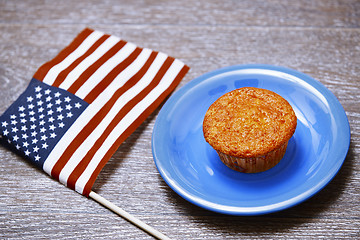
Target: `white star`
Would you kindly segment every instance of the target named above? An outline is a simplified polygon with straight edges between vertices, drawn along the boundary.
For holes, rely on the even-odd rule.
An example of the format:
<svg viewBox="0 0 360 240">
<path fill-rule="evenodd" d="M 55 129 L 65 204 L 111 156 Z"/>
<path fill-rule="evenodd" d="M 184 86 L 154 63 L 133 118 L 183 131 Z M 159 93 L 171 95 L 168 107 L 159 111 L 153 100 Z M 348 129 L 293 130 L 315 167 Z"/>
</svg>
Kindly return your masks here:
<svg viewBox="0 0 360 240">
<path fill-rule="evenodd" d="M 61 94 L 58 92 L 57 92 L 53 95 L 56 97 L 60 97 Z"/>
<path fill-rule="evenodd" d="M 16 118 L 16 114 L 15 116 L 14 114 L 10 116 L 10 119 L 15 119 Z"/>
<path fill-rule="evenodd" d="M 12 120 L 11 123 L 12 125 L 16 125 L 18 122 L 16 120 Z"/>
<path fill-rule="evenodd" d="M 22 112 L 25 110 L 25 107 L 23 106 L 21 106 L 17 109 Z"/>
<path fill-rule="evenodd" d="M 59 99 L 58 99 L 54 102 L 58 105 L 59 105 L 63 102 Z"/>
<path fill-rule="evenodd" d="M 31 122 L 35 122 L 36 120 L 36 118 L 35 117 L 31 117 L 30 120 Z"/>
<path fill-rule="evenodd" d="M 40 130 L 40 133 L 42 133 L 46 132 L 46 130 L 43 126 Z"/>
<path fill-rule="evenodd" d="M 27 131 L 28 127 L 27 129 L 26 125 L 22 125 L 24 126 L 21 126 L 21 130 L 23 131 Z"/>
<path fill-rule="evenodd" d="M 8 125 L 9 124 L 5 121 L 3 122 L 2 123 L 2 127 L 7 127 Z"/>
<path fill-rule="evenodd" d="M 19 138 L 16 134 L 13 138 L 14 141 L 17 141 Z"/>
<path fill-rule="evenodd" d="M 59 122 L 59 127 L 62 128 L 66 125 L 62 122 L 60 124 Z"/>
<path fill-rule="evenodd" d="M 27 147 L 26 148 L 30 145 L 26 142 L 24 142 L 23 145 L 23 147 Z"/>
<path fill-rule="evenodd" d="M 44 108 L 40 107 L 38 110 L 39 113 L 42 113 L 44 110 Z"/>
<path fill-rule="evenodd" d="M 36 128 L 36 125 L 34 124 L 30 126 L 30 129 L 33 130 Z"/>
<path fill-rule="evenodd" d="M 52 103 L 48 103 L 47 106 L 47 108 L 50 108 L 54 105 Z"/>
<path fill-rule="evenodd" d="M 41 92 L 40 94 L 39 92 L 37 95 L 36 93 L 36 98 L 41 98 L 42 96 Z"/>
<path fill-rule="evenodd" d="M 42 158 L 38 155 L 36 156 L 35 157 L 35 161 L 38 161 Z"/>
<path fill-rule="evenodd" d="M 29 114 L 31 116 L 35 115 L 35 112 L 34 111 L 30 111 Z"/>
<path fill-rule="evenodd" d="M 3 135 L 6 136 L 10 133 L 9 132 L 6 128 L 3 132 Z"/>
<path fill-rule="evenodd" d="M 21 113 L 19 116 L 23 118 L 24 117 L 27 115 L 25 113 Z"/>
<path fill-rule="evenodd" d="M 47 113 L 47 115 L 52 115 L 53 114 L 53 110 L 49 110 Z"/>
<path fill-rule="evenodd" d="M 39 116 L 39 119 L 43 119 L 45 116 L 46 115 L 42 114 Z"/>
<path fill-rule="evenodd" d="M 52 98 L 49 96 L 46 98 L 46 102 L 50 102 Z"/>
<path fill-rule="evenodd" d="M 31 136 L 34 137 L 38 134 L 36 133 L 38 132 L 34 131 L 32 133 L 31 131 Z"/>
<path fill-rule="evenodd" d="M 60 106 L 58 107 L 57 107 L 56 111 L 59 112 L 60 112 L 64 109 Z"/>
<path fill-rule="evenodd" d="M 50 91 L 52 90 L 48 89 L 46 91 L 45 89 L 45 94 L 48 95 L 52 92 Z"/>
<path fill-rule="evenodd" d="M 34 107 L 34 105 L 33 104 L 29 104 L 28 107 L 29 109 L 33 109 Z"/>
<path fill-rule="evenodd" d="M 33 148 L 33 152 L 38 152 L 39 148 L 40 147 L 36 146 Z"/>
<path fill-rule="evenodd" d="M 67 112 L 67 117 L 70 118 L 74 115 L 70 112 L 68 114 Z"/>
<path fill-rule="evenodd" d="M 63 100 L 68 103 L 71 101 L 71 98 L 69 97 L 67 97 Z"/>
<path fill-rule="evenodd" d="M 12 132 L 15 133 L 18 131 L 18 128 L 14 127 L 13 129 L 12 127 Z"/>
<path fill-rule="evenodd" d="M 80 108 L 82 105 L 80 103 L 76 103 L 75 106 L 76 108 Z"/>
<path fill-rule="evenodd" d="M 43 89 L 39 86 L 38 86 L 35 88 L 35 92 L 39 92 Z"/>
<path fill-rule="evenodd" d="M 69 104 L 67 105 L 66 106 L 66 110 L 71 110 L 72 108 L 73 107 Z"/>
<path fill-rule="evenodd" d="M 42 119 L 39 123 L 40 126 L 43 126 L 45 123 L 44 119 L 43 121 Z"/>
<path fill-rule="evenodd" d="M 37 103 L 38 106 L 42 106 L 43 102 L 44 101 L 39 100 Z"/>
<path fill-rule="evenodd" d="M 46 135 L 42 135 L 41 138 L 42 141 L 46 141 L 48 137 Z"/>
<path fill-rule="evenodd" d="M 32 144 L 36 144 L 38 141 L 35 137 L 32 141 Z"/>
<path fill-rule="evenodd" d="M 32 96 L 28 96 L 30 97 L 27 97 L 27 102 L 32 102 L 33 101 L 33 97 Z"/>
<path fill-rule="evenodd" d="M 22 134 L 22 138 L 26 140 L 28 137 L 29 136 L 25 133 L 26 134 Z"/>
<path fill-rule="evenodd" d="M 20 147 L 17 143 L 16 147 L 19 151 Z"/>
<path fill-rule="evenodd" d="M 24 152 L 26 156 L 29 156 L 30 155 L 30 151 L 27 150 Z"/>
<path fill-rule="evenodd" d="M 57 135 L 55 133 L 51 133 L 50 136 L 50 138 L 55 138 Z"/>
<path fill-rule="evenodd" d="M 42 144 L 42 148 L 47 149 L 48 146 L 47 143 L 43 143 L 45 144 Z"/>
<path fill-rule="evenodd" d="M 52 123 L 55 119 L 52 117 L 51 117 L 47 120 Z"/>
<path fill-rule="evenodd" d="M 21 119 L 20 122 L 22 123 L 26 123 L 28 121 L 25 119 Z"/>
<path fill-rule="evenodd" d="M 62 121 L 64 117 L 61 113 L 60 116 L 59 114 L 57 119 L 61 121 L 61 119 Z"/>
<path fill-rule="evenodd" d="M 53 131 L 57 128 L 53 125 L 50 125 L 49 128 L 49 129 Z"/>
</svg>

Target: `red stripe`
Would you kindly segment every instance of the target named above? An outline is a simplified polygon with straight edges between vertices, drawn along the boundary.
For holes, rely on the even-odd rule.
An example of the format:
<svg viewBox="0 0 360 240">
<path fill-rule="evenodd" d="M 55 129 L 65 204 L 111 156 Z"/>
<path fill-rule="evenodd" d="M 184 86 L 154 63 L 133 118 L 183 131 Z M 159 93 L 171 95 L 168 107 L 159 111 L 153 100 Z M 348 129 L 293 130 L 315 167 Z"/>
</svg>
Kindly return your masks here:
<svg viewBox="0 0 360 240">
<path fill-rule="evenodd" d="M 104 35 L 95 42 L 82 56 L 75 60 L 72 64 L 62 71 L 59 74 L 52 85 L 52 86 L 57 87 L 61 86 L 60 85 L 65 79 L 70 72 L 77 66 L 87 57 L 93 53 L 106 39 L 110 37 L 110 35 Z"/>
<path fill-rule="evenodd" d="M 103 92 L 106 87 L 108 87 L 118 74 L 120 73 L 132 63 L 138 56 L 141 53 L 142 49 L 137 47 L 127 58 L 116 67 L 100 82 L 93 89 L 83 100 L 90 104 Z"/>
<path fill-rule="evenodd" d="M 152 82 L 149 86 L 127 103 L 117 114 L 94 144 L 94 145 L 79 163 L 74 170 L 70 175 L 68 179 L 67 186 L 73 189 L 75 188 L 75 184 L 77 180 L 81 175 L 95 154 L 98 149 L 100 148 L 107 137 L 121 120 L 136 104 L 138 102 L 146 96 L 158 83 Z M 131 87 L 135 85 L 146 73 L 153 62 L 157 54 L 156 52 L 152 52 L 149 58 L 145 64 L 138 73 L 133 76 L 126 84 L 129 85 L 124 89 L 119 89 L 114 95 L 111 99 L 106 105 L 110 105 L 105 109 L 107 110 L 106 115 L 111 108 L 122 94 Z"/>
<path fill-rule="evenodd" d="M 61 62 L 77 48 L 81 45 L 81 44 L 90 34 L 94 32 L 94 30 L 87 28 L 86 28 L 65 48 L 54 58 L 51 61 L 47 62 L 40 67 L 34 75 L 33 77 L 39 81 L 43 81 L 43 80 L 50 69 Z"/>
<path fill-rule="evenodd" d="M 182 69 L 169 87 L 149 106 L 119 137 L 114 143 L 104 156 L 92 174 L 89 180 L 85 186 L 82 194 L 88 197 L 91 191 L 91 189 L 97 177 L 101 170 L 123 142 L 143 123 L 146 119 L 165 99 L 176 87 L 184 76 L 189 71 L 189 67 L 185 65 Z"/>
<path fill-rule="evenodd" d="M 110 103 L 107 103 L 95 115 L 73 140 L 71 144 L 70 144 L 56 163 L 52 169 L 51 174 L 55 179 L 59 180 L 60 172 L 76 150 L 82 143 L 87 138 L 106 115 L 111 108 Z M 110 83 L 118 74 L 110 74 L 119 67 L 116 67 L 113 71 L 108 74 L 104 79 L 106 83 Z M 129 56 L 124 62 L 126 61 L 126 66 L 123 62 L 119 64 L 120 68 L 125 68 L 134 60 L 134 56 Z M 120 88 L 121 94 L 125 92 L 130 88 L 133 83 L 128 81 L 125 85 Z M 139 53 L 134 54 L 137 56 Z M 132 61 L 127 60 L 131 59 Z"/>
<path fill-rule="evenodd" d="M 68 89 L 68 91 L 74 94 L 78 91 L 78 90 L 90 77 L 90 76 L 94 74 L 96 70 L 100 68 L 103 64 L 117 53 L 126 43 L 125 41 L 121 40 L 116 44 L 107 52 L 100 58 L 87 69 L 82 73 L 79 77 Z"/>
</svg>

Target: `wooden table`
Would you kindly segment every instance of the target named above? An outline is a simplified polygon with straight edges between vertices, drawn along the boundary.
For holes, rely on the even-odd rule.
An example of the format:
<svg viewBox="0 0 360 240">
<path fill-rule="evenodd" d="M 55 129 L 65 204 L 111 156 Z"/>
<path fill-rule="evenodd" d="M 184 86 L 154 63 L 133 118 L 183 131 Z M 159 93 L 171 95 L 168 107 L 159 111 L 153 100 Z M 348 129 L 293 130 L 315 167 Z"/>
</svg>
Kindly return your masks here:
<svg viewBox="0 0 360 240">
<path fill-rule="evenodd" d="M 352 136 L 349 152 L 341 169 L 332 181 L 315 196 L 297 206 L 280 212 L 254 217 L 229 216 L 207 211 L 188 202 L 174 192 L 162 179 L 154 164 L 151 149 L 151 135 L 159 108 L 123 143 L 99 175 L 93 189 L 104 197 L 173 239 L 281 239 L 338 238 L 360 239 L 360 97 L 360 2 L 355 0 L 283 1 L 279 0 L 261 1 L 143 1 L 139 0 L 131 1 L 12 1 L 0 0 L 0 78 L 1 114 L 14 101 L 25 88 L 38 67 L 52 58 L 84 28 L 89 27 L 115 35 L 144 47 L 162 51 L 185 62 L 191 69 L 178 87 L 207 72 L 218 68 L 237 64 L 256 63 L 272 64 L 292 68 L 310 75 L 322 83 L 333 92 L 343 106 L 350 122 Z M 149 235 L 93 201 L 65 187 L 5 148 L 0 147 L 0 238 L 9 239 L 153 239 Z"/>
</svg>

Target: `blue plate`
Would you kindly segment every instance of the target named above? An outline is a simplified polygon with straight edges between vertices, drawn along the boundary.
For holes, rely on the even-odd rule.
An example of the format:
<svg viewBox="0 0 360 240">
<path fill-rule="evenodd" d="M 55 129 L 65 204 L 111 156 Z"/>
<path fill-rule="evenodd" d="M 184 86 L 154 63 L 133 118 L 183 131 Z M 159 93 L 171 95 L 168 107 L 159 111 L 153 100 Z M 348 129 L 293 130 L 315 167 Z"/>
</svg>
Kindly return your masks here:
<svg viewBox="0 0 360 240">
<path fill-rule="evenodd" d="M 341 105 L 333 94 L 319 82 L 304 74 L 287 68 L 265 65 L 237 65 L 216 70 L 196 78 L 174 93 L 165 104 L 159 113 L 154 126 L 152 138 L 152 149 L 155 163 L 161 175 L 167 184 L 181 196 L 192 203 L 209 210 L 226 214 L 239 215 L 256 215 L 274 212 L 291 207 L 309 198 L 322 189 L 336 174 L 340 168 L 346 156 L 350 142 L 350 129 L 347 117 Z M 203 118 L 210 105 L 218 98 L 227 92 L 245 86 L 259 87 L 276 92 L 286 99 L 292 106 L 298 118 L 297 128 L 293 136 L 290 140 L 284 157 L 278 165 L 268 171 L 253 174 L 239 173 L 225 166 L 220 160 L 216 153 L 204 139 L 202 129 Z"/>
</svg>

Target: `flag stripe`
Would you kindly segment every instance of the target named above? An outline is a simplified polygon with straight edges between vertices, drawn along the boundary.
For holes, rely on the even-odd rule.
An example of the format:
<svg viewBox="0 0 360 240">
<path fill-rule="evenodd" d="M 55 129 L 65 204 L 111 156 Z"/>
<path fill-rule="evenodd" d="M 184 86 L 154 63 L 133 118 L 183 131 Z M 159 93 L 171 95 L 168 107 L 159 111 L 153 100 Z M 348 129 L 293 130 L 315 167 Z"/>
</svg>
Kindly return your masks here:
<svg viewBox="0 0 360 240">
<path fill-rule="evenodd" d="M 106 35 L 105 35 L 97 41 L 89 50 L 89 55 L 87 52 L 78 59 L 82 59 L 82 62 L 72 69 L 70 73 L 64 78 L 59 86 L 60 88 L 67 89 L 78 79 L 80 78 L 83 72 L 87 69 L 95 62 L 100 58 L 108 51 L 117 43 L 121 40 L 120 39 L 115 37 L 111 36 L 107 38 L 99 45 L 98 44 L 99 40 L 100 40 L 104 37 L 106 37 Z M 91 51 L 94 46 L 95 46 L 98 45 L 95 51 Z"/>
<path fill-rule="evenodd" d="M 57 144 L 47 158 L 43 166 L 44 171 L 51 175 L 52 169 L 56 162 L 61 156 L 61 155 L 66 149 L 69 143 L 71 143 L 74 139 L 80 132 L 82 129 L 95 115 L 106 103 L 111 97 L 117 89 L 121 87 L 139 70 L 142 65 L 139 61 L 143 60 L 140 58 L 137 60 L 121 73 L 122 74 L 117 75 L 115 79 L 108 87 L 93 103 L 89 105 L 74 123 Z M 156 62 L 160 67 L 162 63 L 158 57 Z M 124 54 L 128 54 L 129 48 L 125 48 Z M 113 60 L 110 64 L 113 65 Z M 133 44 L 128 46 L 134 46 Z"/>
<path fill-rule="evenodd" d="M 104 141 L 108 134 L 112 131 L 114 127 L 123 117 L 129 110 L 128 105 L 132 104 L 136 101 L 137 97 L 127 103 L 118 113 L 107 126 L 101 135 L 94 144 L 81 161 L 71 173 L 67 180 L 68 187 L 73 188 L 75 187 L 75 183 L 78 178 L 85 169 L 97 150 L 101 145 Z M 129 85 L 128 89 L 138 83 L 139 81 L 145 74 L 148 70 L 150 66 L 153 62 L 157 54 L 156 52 L 152 52 L 148 60 L 140 71 L 130 79 L 127 83 Z M 109 108 L 113 106 L 118 98 L 126 91 L 125 88 L 121 88 L 115 93 L 113 98 L 108 102 Z M 63 169 L 62 173 L 66 171 Z M 142 94 L 145 89 L 141 92 Z"/>
<path fill-rule="evenodd" d="M 83 99 L 84 99 L 93 88 L 98 85 L 99 82 L 105 77 L 111 77 L 106 75 L 108 75 L 109 74 L 114 78 L 118 77 L 113 74 L 110 74 L 111 73 L 114 68 L 115 68 L 123 61 L 136 49 L 136 45 L 130 43 L 126 43 L 126 45 L 121 48 L 119 52 L 118 52 L 112 57 L 97 69 L 82 85 L 75 93 L 75 95 Z"/>
<path fill-rule="evenodd" d="M 135 84 L 132 88 L 128 89 L 119 97 L 114 93 L 114 97 L 118 97 L 114 106 L 110 110 L 107 114 L 106 119 L 100 122 L 96 129 L 97 132 L 101 134 L 105 130 L 112 120 L 116 115 L 125 105 L 129 101 L 146 87 L 156 75 L 159 71 L 160 68 L 168 56 L 162 53 L 158 53 L 154 61 L 144 76 L 140 80 L 139 82 Z M 86 141 L 78 148 L 76 153 L 71 156 L 65 167 L 61 170 L 61 174 L 59 180 L 65 184 L 67 181 L 66 176 L 69 176 L 71 173 L 72 166 L 76 166 L 89 150 L 95 142 L 96 138 L 101 135 L 94 135 L 88 137 Z M 144 52 L 149 52 L 149 49 L 145 49 Z M 138 63 L 134 65 L 139 65 Z"/>
<path fill-rule="evenodd" d="M 116 54 L 126 43 L 125 41 L 121 40 L 116 44 L 107 52 L 93 64 L 80 75 L 72 84 L 67 90 L 72 93 L 75 94 L 79 89 L 102 65 Z"/>
<path fill-rule="evenodd" d="M 94 32 L 95 31 L 87 28 L 86 28 L 72 41 L 70 45 L 69 45 L 60 52 L 55 58 L 41 66 L 34 75 L 34 78 L 42 82 L 44 78 L 50 69 L 54 66 L 61 62 L 71 53 L 80 46 L 80 45 L 90 34 Z"/>
<path fill-rule="evenodd" d="M 52 85 L 54 82 L 59 73 L 68 67 L 79 57 L 86 53 L 87 50 L 100 38 L 104 35 L 103 33 L 96 31 L 95 31 L 89 35 L 79 46 L 62 61 L 51 68 L 46 75 L 43 80 L 43 82 L 47 84 Z"/>
<path fill-rule="evenodd" d="M 80 132 L 73 141 L 64 152 L 53 168 L 51 174 L 54 178 L 59 180 L 59 176 L 61 171 L 72 155 L 76 152 L 80 154 L 88 151 L 90 149 L 86 149 L 84 152 L 80 146 L 82 144 L 87 148 L 91 148 L 91 144 L 88 144 L 84 141 L 88 138 L 90 142 L 97 138 L 95 128 L 100 128 L 98 127 L 102 119 L 107 116 L 107 108 L 102 108 L 90 121 Z M 135 59 L 141 52 L 142 49 L 136 48 L 134 52 L 125 60 L 120 64 L 122 70 L 131 64 Z M 106 84 L 101 91 L 102 92 L 113 80 L 113 78 L 106 78 Z M 105 81 L 102 81 L 97 85 L 102 87 L 101 83 Z M 106 104 L 103 106 L 105 107 L 108 105 Z M 84 100 L 87 102 L 86 97 Z"/>
<path fill-rule="evenodd" d="M 104 89 L 108 87 L 113 80 L 115 76 L 122 72 L 126 67 L 127 67 L 138 57 L 142 50 L 141 49 L 137 47 L 133 53 L 129 55 L 127 59 L 126 59 L 122 62 L 115 68 L 109 74 L 110 77 L 106 77 L 93 88 L 83 100 L 89 103 L 92 103 L 96 97 L 100 95 L 104 90 Z"/>
<path fill-rule="evenodd" d="M 59 73 L 59 74 L 56 78 L 52 86 L 57 87 L 59 87 L 62 82 L 67 78 L 69 73 L 74 70 L 77 66 L 83 62 L 85 58 L 86 58 L 96 50 L 97 50 L 102 43 L 108 38 L 111 37 L 108 35 L 104 35 L 96 41 L 83 55 L 78 58 L 65 69 Z M 65 88 L 63 87 L 62 87 L 63 89 Z"/>
<path fill-rule="evenodd" d="M 114 96 L 113 90 L 125 85 L 123 84 L 118 86 L 117 82 L 123 78 L 125 83 L 135 74 L 139 71 L 142 65 L 144 65 L 150 54 L 150 50 L 146 49 L 141 54 L 133 63 L 133 64 L 123 71 L 124 76 L 118 75 L 115 83 L 108 88 L 111 91 L 109 95 L 105 93 L 110 91 L 104 91 L 102 97 L 100 97 L 100 104 L 93 104 L 89 106 L 92 116 L 85 114 L 86 118 L 79 118 L 79 124 L 73 133 L 78 136 L 69 137 L 65 138 L 69 141 L 63 143 L 67 146 L 71 140 L 71 144 L 66 149 L 62 150 L 63 154 L 57 158 L 59 159 L 51 170 L 51 175 L 58 180 L 60 172 L 70 158 L 74 158 L 77 161 L 81 160 L 81 156 L 87 152 L 92 145 L 92 141 L 96 140 L 97 137 L 96 132 L 102 133 L 101 125 L 105 128 L 108 122 L 100 123 L 104 118 L 112 120 L 110 119 L 114 116 L 108 114 L 109 109 L 105 108 L 107 107 L 105 103 L 109 101 L 109 96 Z M 124 88 L 126 95 L 119 102 L 122 104 L 126 103 L 128 96 L 131 92 Z M 114 109 L 113 112 L 116 113 L 120 109 Z M 95 128 L 99 129 L 94 132 Z M 64 182 L 60 179 L 61 182 Z M 102 98 L 106 97 L 106 99 Z"/>
<path fill-rule="evenodd" d="M 124 140 L 154 111 L 171 91 L 173 91 L 179 82 L 187 72 L 189 68 L 176 59 L 169 70 L 164 76 L 160 83 L 141 101 L 127 114 L 125 118 L 120 121 L 97 152 L 91 162 L 76 183 L 75 190 L 86 196 L 90 193 L 91 187 L 95 181 L 97 176 L 105 164 Z M 121 134 L 119 137 L 119 131 Z"/>
<path fill-rule="evenodd" d="M 85 156 L 82 160 L 80 165 L 84 167 L 81 169 L 74 169 L 78 171 L 75 173 L 78 177 L 83 170 L 87 167 L 90 161 L 98 150 L 102 145 L 108 136 L 113 130 L 120 121 L 131 111 L 133 107 L 147 95 L 151 90 L 155 88 L 168 68 L 169 68 L 173 59 L 167 58 L 164 64 L 148 86 L 147 86 L 140 92 L 136 95 L 134 95 L 132 99 L 121 109 L 107 126 L 92 147 L 92 148 Z M 67 182 L 75 181 L 74 182 L 78 179 L 74 177 Z"/>
</svg>

